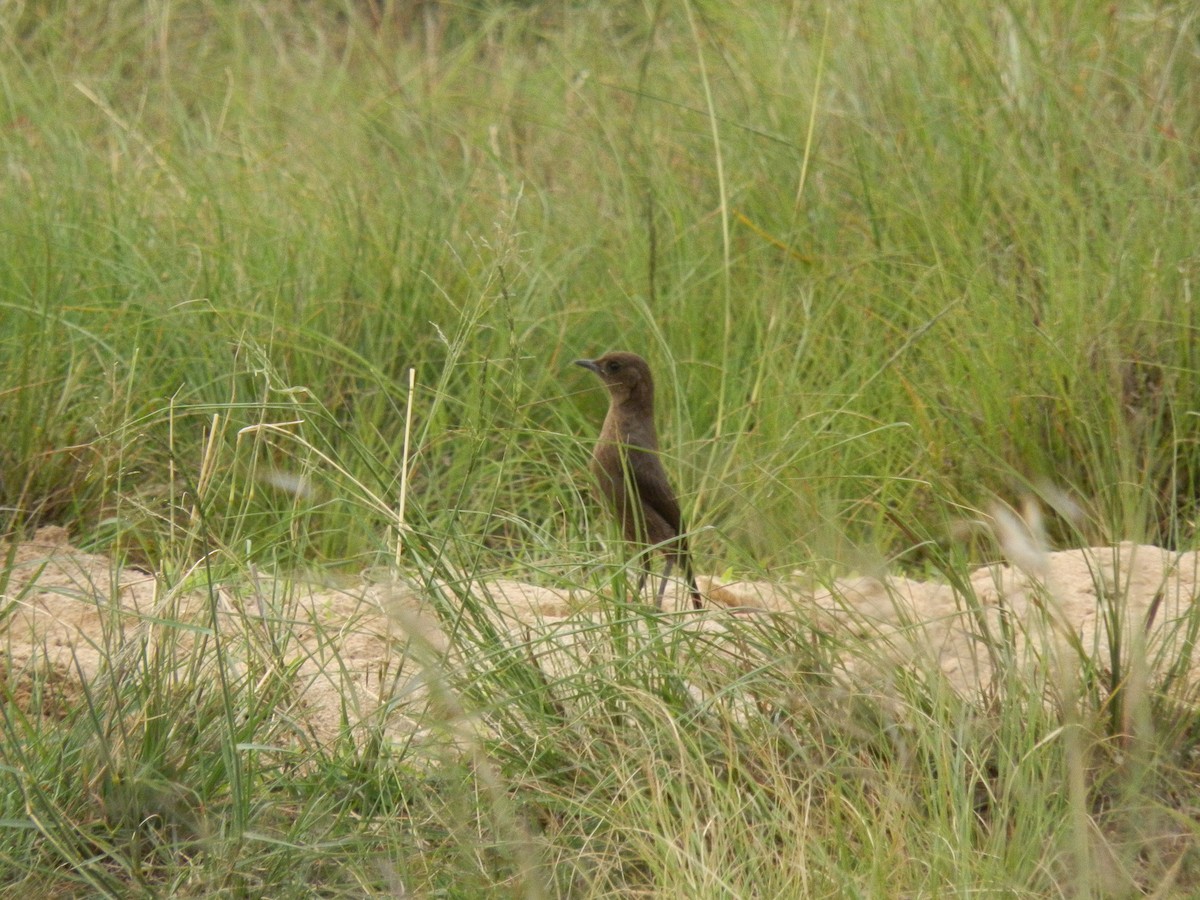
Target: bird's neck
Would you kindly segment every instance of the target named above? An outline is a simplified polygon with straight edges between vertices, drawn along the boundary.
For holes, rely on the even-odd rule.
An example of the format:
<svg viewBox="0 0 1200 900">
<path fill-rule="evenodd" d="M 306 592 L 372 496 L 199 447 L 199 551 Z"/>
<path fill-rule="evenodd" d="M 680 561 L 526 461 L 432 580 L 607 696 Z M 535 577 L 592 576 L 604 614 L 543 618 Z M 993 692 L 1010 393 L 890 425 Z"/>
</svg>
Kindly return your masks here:
<svg viewBox="0 0 1200 900">
<path fill-rule="evenodd" d="M 652 397 L 632 395 L 621 399 L 613 398 L 603 431 L 611 438 L 630 446 L 657 449 L 657 440 L 654 422 L 654 407 Z"/>
</svg>

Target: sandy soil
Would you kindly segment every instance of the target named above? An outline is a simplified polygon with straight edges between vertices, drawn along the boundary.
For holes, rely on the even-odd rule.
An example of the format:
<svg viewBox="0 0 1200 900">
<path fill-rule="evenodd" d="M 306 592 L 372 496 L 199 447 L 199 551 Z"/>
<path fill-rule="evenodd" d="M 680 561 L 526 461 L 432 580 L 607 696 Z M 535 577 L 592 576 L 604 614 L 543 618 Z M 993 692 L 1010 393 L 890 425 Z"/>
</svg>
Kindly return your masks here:
<svg viewBox="0 0 1200 900">
<path fill-rule="evenodd" d="M 19 702 L 45 715 L 63 715 L 79 697 L 81 685 L 99 677 L 125 677 L 149 651 L 195 663 L 221 638 L 227 657 L 246 672 L 267 671 L 270 666 L 292 667 L 295 686 L 286 712 L 313 741 L 331 740 L 346 724 L 356 728 L 383 719 L 391 734 L 411 733 L 417 720 L 407 715 L 429 696 L 432 660 L 453 661 L 453 648 L 440 621 L 415 589 L 403 583 L 359 583 L 338 589 L 282 584 L 268 579 L 214 591 L 166 590 L 152 575 L 70 547 L 65 530 L 49 526 L 16 547 L 0 545 L 13 564 L 0 601 L 5 657 L 0 673 Z M 938 670 L 966 696 L 985 691 L 993 670 L 979 634 L 1011 628 L 1018 658 L 1046 668 L 1069 660 L 1082 649 L 1102 667 L 1108 666 L 1107 622 L 1115 617 L 1130 626 L 1125 635 L 1145 635 L 1148 664 L 1188 652 L 1179 623 L 1196 597 L 1199 557 L 1126 542 L 1117 546 L 1048 553 L 1029 572 L 1002 565 L 981 568 L 971 574 L 969 591 L 905 578 L 852 578 L 822 587 L 760 582 L 721 583 L 699 579 L 711 609 L 692 615 L 682 594 L 667 600 L 691 626 L 721 633 L 731 621 L 757 616 L 793 616 L 798 628 L 820 628 L 856 645 L 866 642 L 871 651 L 849 653 L 841 676 L 851 690 L 884 688 L 900 668 Z M 537 636 L 569 645 L 596 615 L 603 598 L 577 596 L 514 581 L 499 580 L 482 585 L 500 612 L 493 626 L 525 639 Z M 579 658 L 568 651 L 550 669 Z"/>
</svg>

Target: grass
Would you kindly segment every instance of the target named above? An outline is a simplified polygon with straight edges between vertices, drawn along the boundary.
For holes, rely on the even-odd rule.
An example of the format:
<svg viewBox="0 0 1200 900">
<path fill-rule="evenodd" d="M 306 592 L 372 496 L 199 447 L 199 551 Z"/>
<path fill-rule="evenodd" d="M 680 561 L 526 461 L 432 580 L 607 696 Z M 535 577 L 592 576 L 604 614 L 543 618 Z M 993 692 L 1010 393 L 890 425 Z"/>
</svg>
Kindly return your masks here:
<svg viewBox="0 0 1200 900">
<path fill-rule="evenodd" d="M 832 671 L 873 651 L 809 618 L 727 623 L 720 637 L 624 603 L 553 633 L 512 634 L 472 584 L 502 575 L 584 593 L 623 582 L 616 549 L 582 476 L 605 401 L 570 360 L 620 347 L 645 354 L 658 376 L 660 431 L 703 571 L 766 576 L 901 570 L 965 583 L 971 565 L 996 558 L 995 542 L 954 537 L 996 502 L 1041 496 L 1055 547 L 1147 540 L 1181 552 L 1196 547 L 1198 175 L 1195 18 L 1185 6 L 1012 3 L 997 9 L 951 0 L 825 7 L 784 4 L 321 3 L 19 3 L 0 12 L 0 421 L 0 520 L 10 537 L 65 524 L 77 546 L 145 567 L 163 595 L 210 598 L 207 623 L 112 623 L 88 681 L 39 657 L 6 669 L 0 760 L 0 885 L 36 895 L 360 896 L 364 894 L 598 896 L 1184 895 L 1197 889 L 1194 679 L 1179 659 L 1146 658 L 1122 625 L 1111 671 L 1081 651 L 1067 683 L 1006 672 L 983 707 L 917 666 L 886 696 L 841 694 Z M 294 724 L 296 616 L 302 581 L 348 579 L 371 567 L 394 568 L 428 597 L 455 640 L 411 652 L 434 695 L 413 742 L 397 742 L 381 723 L 321 743 Z M 267 623 L 225 630 L 220 592 L 250 597 L 263 570 L 285 580 Z M 1012 635 L 994 634 L 987 651 L 1004 660 Z M 1174 623 L 1190 650 L 1198 622 Z M 93 585 L 102 607 L 116 589 Z"/>
</svg>

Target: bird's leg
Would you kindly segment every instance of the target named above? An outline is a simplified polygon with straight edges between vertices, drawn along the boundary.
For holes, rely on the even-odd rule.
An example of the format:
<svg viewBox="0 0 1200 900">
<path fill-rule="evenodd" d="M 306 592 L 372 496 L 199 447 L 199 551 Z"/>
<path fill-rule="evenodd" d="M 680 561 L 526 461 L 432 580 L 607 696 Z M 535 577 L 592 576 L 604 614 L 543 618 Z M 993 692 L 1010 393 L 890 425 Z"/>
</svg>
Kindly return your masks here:
<svg viewBox="0 0 1200 900">
<path fill-rule="evenodd" d="M 647 571 L 644 569 L 640 572 L 634 596 L 640 599 L 647 579 Z"/>
<path fill-rule="evenodd" d="M 665 565 L 657 596 L 656 606 L 661 610 L 662 609 L 665 592 L 673 564 L 673 560 L 667 558 Z"/>
</svg>

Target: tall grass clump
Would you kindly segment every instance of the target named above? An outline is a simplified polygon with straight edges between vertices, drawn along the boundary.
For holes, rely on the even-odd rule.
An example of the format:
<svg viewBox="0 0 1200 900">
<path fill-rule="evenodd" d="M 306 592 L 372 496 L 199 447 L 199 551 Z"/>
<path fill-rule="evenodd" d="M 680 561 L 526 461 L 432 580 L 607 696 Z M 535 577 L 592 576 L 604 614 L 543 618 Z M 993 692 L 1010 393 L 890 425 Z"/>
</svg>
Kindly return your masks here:
<svg viewBox="0 0 1200 900">
<path fill-rule="evenodd" d="M 157 9 L 133 3 L 17 11 L 6 27 L 7 169 L 4 296 L 11 416 L 3 488 L 13 521 L 58 521 L 153 552 L 168 519 L 158 505 L 182 455 L 197 455 L 218 412 L 229 443 L 265 404 L 283 419 L 312 401 L 333 415 L 336 450 L 359 457 L 354 473 L 390 490 L 407 369 L 416 367 L 427 450 L 414 469 L 424 505 L 449 519 L 465 507 L 545 520 L 553 488 L 573 470 L 553 463 L 597 411 L 562 365 L 581 353 L 625 345 L 649 355 L 666 386 L 666 419 L 695 520 L 719 525 L 732 539 L 717 551 L 782 563 L 797 546 L 850 563 L 863 548 L 903 549 L 884 511 L 926 519 L 1049 479 L 1095 505 L 1093 536 L 1186 540 L 1192 500 L 1191 291 L 1195 198 L 1187 15 L 1027 8 L 996 12 L 916 2 L 834 16 L 816 8 L 764 6 L 730 17 L 700 6 L 582 7 L 563 17 L 537 6 L 505 6 L 458 21 L 447 7 L 418 19 L 319 4 L 268 17 L 206 5 Z M 373 534 L 323 507 L 297 556 L 343 559 L 370 549 Z M 456 447 L 484 440 L 500 461 L 526 470 L 490 501 L 488 478 L 455 470 Z M 251 504 L 263 524 L 275 515 L 261 490 Z M 558 540 L 579 533 L 569 515 L 554 520 Z M 224 531 L 238 541 L 248 520 L 234 516 Z M 497 565 L 522 544 L 499 540 Z"/>
<path fill-rule="evenodd" d="M 813 611 L 705 619 L 651 615 L 629 592 L 583 474 L 605 399 L 569 361 L 617 348 L 646 355 L 657 377 L 660 432 L 703 573 L 805 575 L 833 589 L 839 574 L 897 569 L 950 581 L 966 615 L 991 622 L 968 573 L 1004 555 L 977 524 L 1031 494 L 1055 511 L 1035 549 L 1149 541 L 1181 554 L 1196 547 L 1198 140 L 1196 17 L 1186 5 L 896 3 L 359 3 L 12 3 L 0 12 L 0 529 L 9 539 L 1 585 L 19 575 L 15 542 L 44 524 L 68 527 L 75 545 L 144 569 L 160 604 L 133 624 L 118 615 L 115 584 L 76 585 L 106 624 L 94 671 L 42 648 L 5 668 L 0 766 L 0 884 L 38 894 L 435 894 L 745 896 L 1008 894 L 1020 896 L 1167 895 L 1195 890 L 1195 615 L 1134 627 L 1120 618 L 1122 595 L 1095 584 L 1109 643 L 1016 665 L 1021 622 L 980 635 L 995 676 L 982 695 L 965 695 L 917 659 L 876 681 L 857 679 L 880 655 L 868 631 L 838 631 Z M 448 635 L 444 647 L 396 629 L 408 669 L 385 706 L 414 716 L 408 739 L 346 708 L 338 739 L 324 742 L 302 727 L 300 579 L 346 585 L 370 568 L 419 595 Z M 572 614 L 515 629 L 490 585 L 500 575 L 568 592 Z M 4 589 L 0 618 L 8 627 L 39 593 Z M 166 601 L 200 596 L 206 617 L 186 617 Z M 1158 651 L 1150 624 L 1175 636 Z"/>
</svg>

